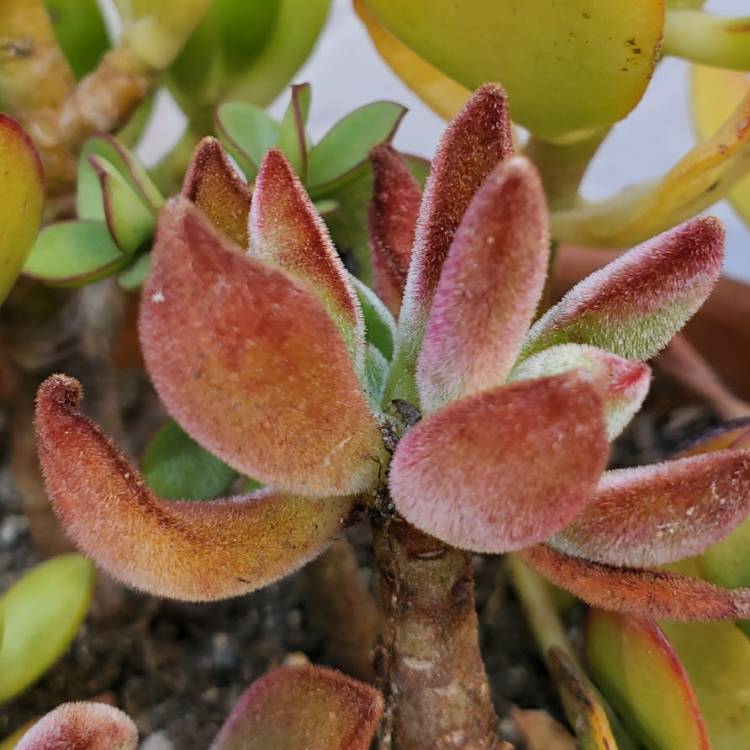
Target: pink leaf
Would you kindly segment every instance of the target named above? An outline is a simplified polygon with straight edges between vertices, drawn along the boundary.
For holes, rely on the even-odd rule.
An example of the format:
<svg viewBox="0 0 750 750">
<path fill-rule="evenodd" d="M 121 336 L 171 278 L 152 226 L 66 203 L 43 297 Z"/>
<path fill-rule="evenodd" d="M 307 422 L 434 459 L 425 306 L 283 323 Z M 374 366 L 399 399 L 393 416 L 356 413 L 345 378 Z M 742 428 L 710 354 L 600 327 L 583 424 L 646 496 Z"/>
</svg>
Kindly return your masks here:
<svg viewBox="0 0 750 750">
<path fill-rule="evenodd" d="M 377 690 L 333 670 L 310 666 L 281 668 L 271 671 L 253 683 L 241 697 L 209 750 L 368 750 L 383 712 L 383 700 Z"/>
<path fill-rule="evenodd" d="M 589 604 L 603 609 L 667 620 L 720 620 L 750 618 L 750 589 L 723 589 L 700 580 L 651 568 L 617 567 L 565 555 L 555 551 L 546 545 L 537 545 L 519 553 L 522 558 L 554 584 L 569 591 Z"/>
<path fill-rule="evenodd" d="M 82 391 L 77 381 L 58 374 L 43 382 L 37 398 L 36 425 L 38 451 L 47 489 L 58 517 L 76 545 L 111 575 L 134 587 L 157 595 L 189 600 L 212 600 L 241 594 L 280 579 L 319 553 L 339 530 L 352 504 L 348 498 L 313 498 L 289 496 L 265 489 L 245 496 L 200 502 L 164 500 L 156 495 L 108 437 L 77 410 Z"/>
<path fill-rule="evenodd" d="M 513 364 L 533 318 L 543 288 L 549 255 L 547 209 L 541 182 L 533 165 L 523 157 L 515 157 L 500 164 L 483 183 L 469 205 L 457 230 L 443 267 L 428 319 L 417 371 L 417 379 L 422 407 L 429 412 L 456 399 L 502 384 Z"/>
<path fill-rule="evenodd" d="M 239 471 L 285 491 L 302 494 L 337 495 L 364 491 L 374 485 L 384 456 L 380 430 L 361 391 L 343 342 L 320 302 L 306 286 L 289 275 L 239 251 L 237 247 L 215 231 L 192 204 L 180 198 L 169 204 L 162 213 L 154 254 L 153 267 L 142 296 L 140 326 L 142 346 L 148 371 L 171 416 L 196 440 Z"/>
<path fill-rule="evenodd" d="M 532 545 L 566 526 L 588 504 L 607 459 L 607 446 L 600 402 L 593 387 L 572 373 L 500 387 L 457 402 L 436 412 L 411 429 L 398 445 L 391 468 L 390 487 L 397 510 L 414 526 L 455 546 L 475 551 L 497 553 Z"/>
</svg>

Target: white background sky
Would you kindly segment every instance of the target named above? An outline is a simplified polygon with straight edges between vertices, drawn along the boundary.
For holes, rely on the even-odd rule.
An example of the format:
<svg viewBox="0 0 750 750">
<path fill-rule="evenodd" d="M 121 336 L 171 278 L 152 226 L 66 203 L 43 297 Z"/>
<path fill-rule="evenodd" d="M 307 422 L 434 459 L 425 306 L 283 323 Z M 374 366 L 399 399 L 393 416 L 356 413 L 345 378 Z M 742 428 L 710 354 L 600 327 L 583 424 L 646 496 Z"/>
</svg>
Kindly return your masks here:
<svg viewBox="0 0 750 750">
<path fill-rule="evenodd" d="M 410 107 L 396 138 L 397 147 L 425 156 L 431 156 L 444 123 L 421 103 L 391 72 L 375 51 L 366 33 L 352 10 L 350 0 L 335 0 L 329 22 L 313 55 L 296 77 L 296 82 L 309 81 L 313 86 L 313 100 L 310 127 L 313 138 L 318 137 L 338 119 L 357 106 L 378 99 L 395 100 Z M 589 170 L 584 186 L 585 195 L 592 198 L 604 197 L 628 184 L 659 176 L 678 160 L 695 142 L 689 122 L 687 95 L 687 66 L 679 60 L 667 59 L 661 64 L 645 97 L 635 112 L 616 127 Z M 729 249 L 726 270 L 731 275 L 750 280 L 750 230 L 737 219 L 728 205 L 720 204 L 709 210 L 723 219 L 728 229 Z M 162 102 L 158 129 L 152 129 L 144 146 L 143 157 L 153 160 L 180 130 L 180 116 L 167 102 Z M 730 15 L 750 15 L 750 0 L 709 0 L 705 9 Z M 286 95 L 271 108 L 278 114 L 282 112 L 286 102 Z"/>
</svg>

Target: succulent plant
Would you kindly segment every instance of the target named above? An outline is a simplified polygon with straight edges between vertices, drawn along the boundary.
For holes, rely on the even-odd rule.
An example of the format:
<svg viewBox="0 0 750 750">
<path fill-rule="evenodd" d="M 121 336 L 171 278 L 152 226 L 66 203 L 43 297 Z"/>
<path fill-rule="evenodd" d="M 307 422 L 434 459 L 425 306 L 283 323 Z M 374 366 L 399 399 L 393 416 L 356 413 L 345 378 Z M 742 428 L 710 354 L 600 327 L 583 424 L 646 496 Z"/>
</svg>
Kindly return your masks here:
<svg viewBox="0 0 750 750">
<path fill-rule="evenodd" d="M 283 577 L 319 553 L 365 510 L 372 521 L 385 618 L 381 669 L 388 710 L 385 731 L 396 748 L 436 748 L 456 731 L 475 747 L 495 747 L 492 709 L 478 651 L 469 552 L 516 553 L 551 580 L 603 609 L 658 618 L 709 620 L 742 618 L 750 615 L 750 590 L 725 588 L 654 567 L 700 553 L 737 527 L 749 513 L 750 454 L 730 448 L 635 469 L 605 472 L 609 444 L 640 407 L 651 375 L 643 361 L 658 352 L 706 299 L 721 271 L 724 233 L 714 219 L 695 219 L 640 246 L 590 277 L 535 321 L 549 260 L 549 230 L 542 182 L 528 159 L 514 155 L 505 95 L 496 85 L 478 89 L 443 135 L 423 194 L 401 157 L 385 144 L 372 153 L 375 190 L 370 215 L 376 295 L 346 271 L 312 202 L 283 152 L 273 148 L 262 158 L 251 194 L 213 143 L 199 150 L 180 197 L 169 200 L 160 211 L 152 268 L 143 291 L 139 332 L 148 373 L 168 411 L 188 435 L 227 464 L 267 486 L 247 495 L 195 503 L 159 497 L 107 436 L 79 412 L 81 386 L 68 376 L 53 375 L 38 390 L 36 425 L 40 460 L 54 508 L 73 541 L 105 570 L 132 586 L 167 597 L 204 601 L 241 594 Z"/>
</svg>

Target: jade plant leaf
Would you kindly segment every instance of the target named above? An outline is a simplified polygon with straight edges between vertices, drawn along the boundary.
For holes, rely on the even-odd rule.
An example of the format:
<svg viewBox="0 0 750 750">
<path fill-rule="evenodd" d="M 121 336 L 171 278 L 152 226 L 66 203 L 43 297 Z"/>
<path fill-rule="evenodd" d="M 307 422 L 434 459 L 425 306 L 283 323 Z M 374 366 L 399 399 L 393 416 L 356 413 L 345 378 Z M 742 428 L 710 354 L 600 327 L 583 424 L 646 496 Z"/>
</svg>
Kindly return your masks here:
<svg viewBox="0 0 750 750">
<path fill-rule="evenodd" d="M 89 609 L 94 581 L 94 569 L 90 562 L 78 554 L 69 554 L 50 559 L 27 572 L 0 597 L 0 606 L 4 621 L 4 634 L 0 648 L 0 703 L 8 700 L 28 687 L 62 656 L 73 640 Z"/>
<path fill-rule="evenodd" d="M 146 252 L 137 256 L 135 260 L 118 275 L 118 283 L 124 290 L 132 292 L 140 289 L 143 285 L 150 271 L 151 261 L 151 252 Z"/>
<path fill-rule="evenodd" d="M 2 211 L 4 218 L 0 232 L 0 305 L 4 300 L 14 283 L 34 242 L 41 222 L 44 197 L 44 176 L 40 158 L 32 141 L 16 121 L 0 113 L 0 183 L 2 187 Z"/>
<path fill-rule="evenodd" d="M 740 71 L 750 70 L 750 16 L 738 17 L 724 17 L 706 12 L 696 8 L 671 8 L 667 10 L 664 34 L 664 54 L 686 58 L 695 62 L 721 69 L 732 69 Z"/>
<path fill-rule="evenodd" d="M 500 81 L 509 93 L 516 120 L 543 139 L 572 138 L 579 132 L 606 127 L 625 117 L 639 102 L 647 86 L 660 51 L 664 17 L 663 1 L 657 0 L 633 0 L 626 7 L 603 0 L 574 0 L 552 5 L 545 0 L 527 0 L 521 6 L 512 0 L 482 0 L 473 3 L 470 10 L 452 0 L 364 0 L 365 4 L 387 29 L 441 72 L 471 90 L 488 81 Z"/>
<path fill-rule="evenodd" d="M 141 461 L 141 468 L 148 485 L 159 495 L 167 499 L 187 499 L 198 500 L 214 498 L 226 491 L 235 476 L 235 471 L 203 449 L 194 441 L 174 422 L 170 421 L 163 426 L 151 440 L 146 448 Z"/>
<path fill-rule="evenodd" d="M 588 663 L 595 682 L 633 735 L 654 750 L 711 750 L 707 730 L 696 695 L 688 675 L 672 645 L 657 624 L 650 620 L 592 609 L 589 613 L 586 625 L 586 648 Z M 692 623 L 678 627 L 691 627 L 696 624 Z"/>
<path fill-rule="evenodd" d="M 408 431 L 397 447 L 390 470 L 390 488 L 396 508 L 409 522 L 428 533 L 461 548 L 497 554 L 534 544 L 566 526 L 590 502 L 608 453 L 601 404 L 593 387 L 573 373 L 557 376 L 511 384 L 462 399 L 433 413 Z"/>
<path fill-rule="evenodd" d="M 36 414 L 37 444 L 47 489 L 59 519 L 75 543 L 103 569 L 128 585 L 157 595 L 193 601 L 206 601 L 235 596 L 250 591 L 283 577 L 322 551 L 340 528 L 352 501 L 343 497 L 308 498 L 264 490 L 242 496 L 202 502 L 188 502 L 162 499 L 148 487 L 136 468 L 130 464 L 106 435 L 77 409 L 82 393 L 79 382 L 60 375 L 48 378 L 39 389 Z M 105 516 L 98 511 L 104 504 L 108 510 Z"/>
<path fill-rule="evenodd" d="M 258 106 L 244 102 L 225 102 L 216 109 L 216 126 L 219 137 L 243 170 L 248 180 L 254 180 L 260 164 L 267 151 L 277 145 L 279 134 L 279 124 Z"/>
<path fill-rule="evenodd" d="M 60 750 L 61 748 L 81 750 L 136 750 L 138 743 L 138 735 L 136 726 L 128 716 L 117 708 L 100 703 L 80 703 L 64 703 L 40 719 L 21 739 L 15 750 Z"/>
<path fill-rule="evenodd" d="M 333 670 L 310 666 L 278 668 L 257 679 L 241 697 L 209 750 L 322 750 L 368 750 L 383 712 L 383 699 L 376 689 Z"/>
<path fill-rule="evenodd" d="M 316 295 L 302 281 L 243 252 L 208 223 L 195 206 L 183 198 L 174 200 L 162 211 L 151 270 L 142 296 L 140 325 L 141 341 L 147 368 L 168 411 L 193 438 L 239 472 L 293 493 L 334 495 L 354 493 L 370 488 L 378 476 L 379 462 L 385 459 L 380 430 L 361 391 L 344 342 Z"/>
<path fill-rule="evenodd" d="M 80 286 L 108 276 L 125 267 L 129 261 L 129 256 L 124 254 L 115 242 L 106 223 L 102 221 L 85 220 L 81 221 L 66 221 L 49 225 L 40 233 L 23 269 L 25 275 L 51 284 L 63 286 Z"/>
<path fill-rule="evenodd" d="M 733 623 L 680 623 L 664 622 L 661 626 L 684 666 L 693 685 L 707 728 L 712 750 L 734 750 L 744 746 L 750 733 L 750 698 L 747 691 L 747 677 L 750 672 L 750 641 Z"/>
</svg>

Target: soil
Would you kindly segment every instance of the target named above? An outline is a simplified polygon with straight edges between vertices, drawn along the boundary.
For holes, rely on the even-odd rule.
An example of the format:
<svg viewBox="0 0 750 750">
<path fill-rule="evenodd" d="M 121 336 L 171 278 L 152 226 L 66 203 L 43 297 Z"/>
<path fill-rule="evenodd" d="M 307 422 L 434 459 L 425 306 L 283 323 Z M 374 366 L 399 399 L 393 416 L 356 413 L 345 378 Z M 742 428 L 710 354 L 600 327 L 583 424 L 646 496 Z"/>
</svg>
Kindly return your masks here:
<svg viewBox="0 0 750 750">
<path fill-rule="evenodd" d="M 124 709 L 135 720 L 146 750 L 202 750 L 207 747 L 242 691 L 267 669 L 290 660 L 306 658 L 315 663 L 330 664 L 325 651 L 325 636 L 312 621 L 310 607 L 304 596 L 304 574 L 300 573 L 251 595 L 218 603 L 197 605 L 158 600 L 126 590 L 108 581 L 100 581 L 98 601 L 67 654 L 35 685 L 0 710 L 0 738 L 27 721 L 68 700 L 97 698 L 109 701 Z M 484 557 L 476 560 L 478 606 L 483 650 L 499 715 L 507 718 L 512 703 L 525 708 L 545 708 L 557 717 L 561 715 L 554 691 L 504 575 L 500 558 Z M 670 382 L 657 379 L 646 407 L 615 445 L 611 464 L 623 466 L 663 460 L 684 440 L 699 434 L 716 422 L 710 411 L 702 405 L 687 403 Z M 0 592 L 40 558 L 32 547 L 28 528 L 7 467 L 7 457 L 0 446 Z M 357 536 L 357 545 L 366 573 L 374 579 L 367 547 Z M 520 746 L 512 721 L 504 719 L 501 726 L 506 738 Z M 580 643 L 580 610 L 571 617 L 572 641 Z"/>
</svg>

